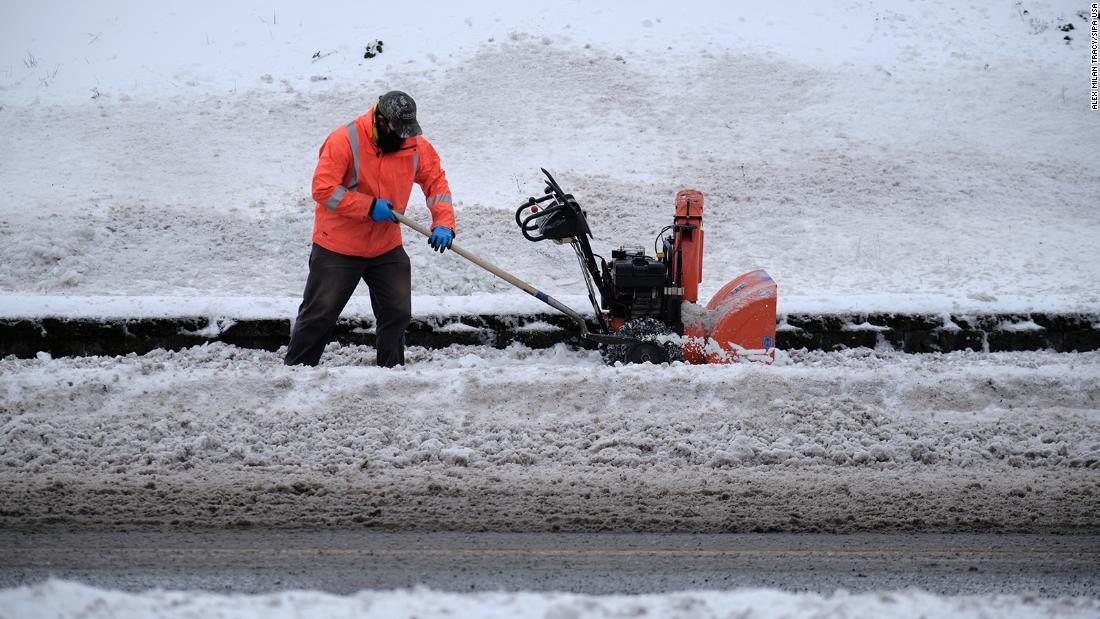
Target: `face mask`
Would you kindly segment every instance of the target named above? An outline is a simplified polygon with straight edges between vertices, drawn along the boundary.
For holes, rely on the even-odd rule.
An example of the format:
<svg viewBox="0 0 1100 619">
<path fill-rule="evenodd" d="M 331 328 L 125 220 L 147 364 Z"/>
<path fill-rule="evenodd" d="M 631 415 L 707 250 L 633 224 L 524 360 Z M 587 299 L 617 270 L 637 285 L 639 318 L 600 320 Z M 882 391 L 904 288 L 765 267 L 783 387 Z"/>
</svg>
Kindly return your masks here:
<svg viewBox="0 0 1100 619">
<path fill-rule="evenodd" d="M 380 150 L 384 153 L 391 153 L 397 151 L 400 147 L 404 140 L 397 135 L 396 132 L 391 132 L 384 121 L 377 123 L 378 131 L 378 137 L 377 144 Z"/>
</svg>

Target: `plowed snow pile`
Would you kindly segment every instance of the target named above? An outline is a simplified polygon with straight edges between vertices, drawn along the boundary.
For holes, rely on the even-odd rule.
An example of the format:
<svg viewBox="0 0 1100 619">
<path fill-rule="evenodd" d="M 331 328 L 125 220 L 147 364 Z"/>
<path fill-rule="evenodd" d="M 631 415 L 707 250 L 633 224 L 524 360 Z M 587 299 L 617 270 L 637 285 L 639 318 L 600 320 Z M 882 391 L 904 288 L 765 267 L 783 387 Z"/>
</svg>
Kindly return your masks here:
<svg viewBox="0 0 1100 619">
<path fill-rule="evenodd" d="M 85 6 L 7 3 L 0 23 L 0 293 L 300 296 L 304 285 L 314 207 L 309 184 L 322 140 L 393 87 L 414 94 L 425 134 L 440 150 L 458 208 L 456 241 L 557 296 L 584 292 L 572 254 L 521 239 L 510 212 L 542 188 L 537 168 L 546 166 L 587 209 L 598 254 L 624 244 L 650 246 L 659 229 L 671 222 L 675 191 L 692 186 L 706 195 L 703 299 L 739 274 L 763 266 L 779 283 L 782 295 L 942 294 L 995 300 L 1006 295 L 1073 295 L 1086 309 L 1100 307 L 1100 219 L 1094 202 L 1100 193 L 1099 128 L 1088 102 L 1088 25 L 1079 2 L 955 2 L 729 3 L 710 0 L 664 3 L 422 3 L 415 13 L 399 4 L 374 3 L 369 19 L 356 19 L 362 3 L 200 2 L 170 7 L 106 1 Z M 508 286 L 456 257 L 434 255 L 414 232 L 406 231 L 417 296 L 509 291 Z M 408 213 L 423 222 L 427 210 L 416 188 Z M 365 60 L 364 45 L 385 40 L 384 54 Z"/>
<path fill-rule="evenodd" d="M 407 369 L 372 368 L 372 348 L 333 347 L 321 368 L 285 368 L 278 354 L 216 345 L 143 356 L 0 361 L 0 483 L 6 490 L 2 524 L 309 525 L 360 524 L 379 527 L 521 530 L 689 530 L 698 531 L 911 529 L 1094 530 L 1100 525 L 1100 354 L 960 353 L 915 356 L 866 350 L 794 354 L 778 366 L 602 366 L 594 352 L 466 347 L 412 351 Z"/>
</svg>

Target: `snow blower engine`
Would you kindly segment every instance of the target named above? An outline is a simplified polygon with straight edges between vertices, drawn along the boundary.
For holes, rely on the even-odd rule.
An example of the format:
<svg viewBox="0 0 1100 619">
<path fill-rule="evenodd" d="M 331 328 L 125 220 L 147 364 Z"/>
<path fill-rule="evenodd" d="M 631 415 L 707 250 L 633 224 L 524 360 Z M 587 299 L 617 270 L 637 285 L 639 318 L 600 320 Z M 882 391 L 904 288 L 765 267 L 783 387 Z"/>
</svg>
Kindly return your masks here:
<svg viewBox="0 0 1100 619">
<path fill-rule="evenodd" d="M 576 252 L 595 314 L 597 328 L 593 332 L 581 324 L 582 336 L 597 343 L 607 364 L 679 361 L 694 363 L 729 363 L 745 360 L 771 363 L 775 357 L 777 283 L 764 271 L 757 270 L 741 275 L 721 288 L 705 307 L 697 305 L 703 262 L 703 194 L 689 188 L 676 193 L 674 222 L 660 231 L 654 243 L 655 257 L 647 256 L 641 246 L 622 246 L 612 251 L 610 261 L 593 253 L 589 240 L 592 236 L 584 211 L 572 194 L 565 193 L 545 168 L 546 185 L 543 197 L 531 197 L 517 209 L 515 219 L 525 238 L 534 242 L 549 240 L 561 244 L 570 244 Z"/>
</svg>

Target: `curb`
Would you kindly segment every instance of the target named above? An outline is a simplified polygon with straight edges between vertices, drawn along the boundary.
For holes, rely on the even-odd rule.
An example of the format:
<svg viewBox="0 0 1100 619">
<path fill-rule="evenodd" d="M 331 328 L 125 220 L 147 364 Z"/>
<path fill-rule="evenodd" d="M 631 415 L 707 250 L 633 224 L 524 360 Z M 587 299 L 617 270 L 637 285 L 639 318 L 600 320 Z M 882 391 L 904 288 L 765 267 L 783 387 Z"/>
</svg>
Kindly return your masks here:
<svg viewBox="0 0 1100 619">
<path fill-rule="evenodd" d="M 873 313 L 799 314 L 779 314 L 776 346 L 782 349 L 836 350 L 846 348 L 887 348 L 908 353 L 925 353 L 969 350 L 990 352 L 1043 350 L 1081 352 L 1100 349 L 1100 313 L 998 313 L 971 315 Z M 68 318 L 0 319 L 0 356 L 34 357 L 38 352 L 66 356 L 142 354 L 158 348 L 177 350 L 214 341 L 246 348 L 276 350 L 288 342 L 291 321 L 284 319 L 187 318 Z M 407 345 L 440 348 L 456 344 L 485 345 L 502 348 L 516 342 L 534 348 L 546 348 L 562 342 L 574 346 L 593 347 L 577 338 L 571 320 L 558 314 L 519 314 L 515 315 L 469 315 L 414 317 L 406 336 Z M 344 344 L 374 345 L 373 320 L 365 317 L 339 320 L 333 338 Z"/>
</svg>

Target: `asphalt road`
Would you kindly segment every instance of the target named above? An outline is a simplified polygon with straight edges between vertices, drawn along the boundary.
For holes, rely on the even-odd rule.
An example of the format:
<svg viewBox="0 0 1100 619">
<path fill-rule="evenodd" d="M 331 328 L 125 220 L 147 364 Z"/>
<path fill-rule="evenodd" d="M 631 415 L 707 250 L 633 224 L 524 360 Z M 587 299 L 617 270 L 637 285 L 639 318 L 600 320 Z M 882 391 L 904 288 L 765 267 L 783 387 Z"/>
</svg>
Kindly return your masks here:
<svg viewBox="0 0 1100 619">
<path fill-rule="evenodd" d="M 421 586 L 444 590 L 558 590 L 597 594 L 761 587 L 828 593 L 841 588 L 854 592 L 915 587 L 942 594 L 1025 593 L 1100 597 L 1100 536 L 964 534 L 748 534 L 740 535 L 383 533 L 343 530 L 301 532 L 253 529 L 240 531 L 57 533 L 0 532 L 0 587 L 10 587 L 56 577 L 103 587 L 136 591 L 155 587 L 248 593 L 310 588 L 336 593 Z"/>
</svg>

